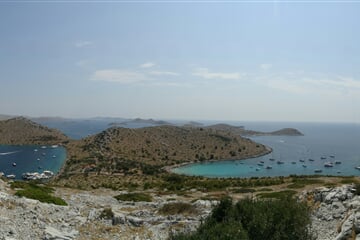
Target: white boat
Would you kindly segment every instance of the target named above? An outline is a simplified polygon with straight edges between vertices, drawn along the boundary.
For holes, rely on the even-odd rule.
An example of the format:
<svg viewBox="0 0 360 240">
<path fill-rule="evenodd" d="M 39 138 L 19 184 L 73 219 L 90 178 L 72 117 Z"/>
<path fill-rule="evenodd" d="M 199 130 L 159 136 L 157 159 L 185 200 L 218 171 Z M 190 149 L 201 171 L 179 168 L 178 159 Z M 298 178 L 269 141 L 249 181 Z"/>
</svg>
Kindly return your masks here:
<svg viewBox="0 0 360 240">
<path fill-rule="evenodd" d="M 34 149 L 34 152 L 37 152 L 38 150 L 39 149 Z"/>
<path fill-rule="evenodd" d="M 355 169 L 360 170 L 360 166 L 356 166 Z"/>
<path fill-rule="evenodd" d="M 12 166 L 16 167 L 14 166 L 18 165 L 14 162 L 12 164 Z"/>
<path fill-rule="evenodd" d="M 51 148 L 58 148 L 58 145 L 52 145 Z"/>
<path fill-rule="evenodd" d="M 41 146 L 42 149 L 46 149 L 48 147 L 44 146 Z"/>
<path fill-rule="evenodd" d="M 56 155 L 53 155 L 52 158 L 56 158 Z"/>
<path fill-rule="evenodd" d="M 333 163 L 331 162 L 326 162 L 324 165 L 324 167 L 333 167 Z"/>
<path fill-rule="evenodd" d="M 10 179 L 13 179 L 17 176 L 13 174 L 10 174 L 5 176 Z"/>
</svg>

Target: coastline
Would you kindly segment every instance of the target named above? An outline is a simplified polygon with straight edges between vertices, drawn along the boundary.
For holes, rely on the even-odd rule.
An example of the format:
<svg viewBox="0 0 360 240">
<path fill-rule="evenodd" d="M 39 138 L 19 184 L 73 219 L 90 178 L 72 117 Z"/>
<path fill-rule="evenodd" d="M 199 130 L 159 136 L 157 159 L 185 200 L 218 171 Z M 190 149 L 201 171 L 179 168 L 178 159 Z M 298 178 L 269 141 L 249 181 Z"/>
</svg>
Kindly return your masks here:
<svg viewBox="0 0 360 240">
<path fill-rule="evenodd" d="M 173 170 L 173 169 L 189 165 L 197 163 L 209 163 L 213 162 L 230 161 L 243 160 L 255 158 L 263 156 L 270 154 L 273 150 L 273 149 L 269 147 L 264 145 L 266 152 L 265 152 L 251 156 L 244 157 L 240 158 L 232 159 L 215 159 L 217 160 L 211 159 L 200 162 L 201 161 L 193 161 L 185 162 L 169 166 L 166 166 L 162 168 L 164 170 L 169 173 L 184 175 L 184 174 L 177 173 L 171 170 Z"/>
</svg>

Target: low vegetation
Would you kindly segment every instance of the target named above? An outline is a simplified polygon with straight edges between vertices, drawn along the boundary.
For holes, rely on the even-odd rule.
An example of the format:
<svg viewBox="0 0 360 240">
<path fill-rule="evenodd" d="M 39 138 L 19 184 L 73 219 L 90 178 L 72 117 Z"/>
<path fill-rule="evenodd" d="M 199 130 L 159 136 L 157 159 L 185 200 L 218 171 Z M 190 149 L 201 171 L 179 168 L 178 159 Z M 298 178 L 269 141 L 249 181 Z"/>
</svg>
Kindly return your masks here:
<svg viewBox="0 0 360 240">
<path fill-rule="evenodd" d="M 41 202 L 47 203 L 51 203 L 57 205 L 62 205 L 66 206 L 67 204 L 63 199 L 51 195 L 54 191 L 54 189 L 46 186 L 41 186 L 33 183 L 21 182 L 14 182 L 12 183 L 11 184 L 11 188 L 20 189 L 16 191 L 15 195 L 32 199 L 38 200 Z"/>
<path fill-rule="evenodd" d="M 121 194 L 114 197 L 115 198 L 119 201 L 124 201 L 141 202 L 151 202 L 152 200 L 152 199 L 151 195 L 144 193 L 129 193 L 125 194 Z"/>
<path fill-rule="evenodd" d="M 217 207 L 215 207 L 211 214 L 201 225 L 196 232 L 189 234 L 181 234 L 170 237 L 173 240 L 198 240 L 202 239 L 213 240 L 227 240 L 238 239 L 245 240 L 249 239 L 254 240 L 275 240 L 279 239 L 290 240 L 310 240 L 315 239 L 308 227 L 310 221 L 310 210 L 305 203 L 299 203 L 294 199 L 290 197 L 286 197 L 278 200 L 257 200 L 245 199 L 233 204 L 231 198 L 224 198 Z"/>
<path fill-rule="evenodd" d="M 111 208 L 105 208 L 100 214 L 99 218 L 102 219 L 112 219 L 114 215 L 114 214 Z"/>
<path fill-rule="evenodd" d="M 192 205 L 188 203 L 180 202 L 175 202 L 171 203 L 168 203 L 159 209 L 159 213 L 163 215 L 175 215 L 179 214 L 186 215 L 194 215 L 198 213 L 197 209 Z"/>
<path fill-rule="evenodd" d="M 291 197 L 297 193 L 296 191 L 292 190 L 282 190 L 284 191 L 272 192 L 265 192 L 257 194 L 258 197 L 261 198 L 265 198 L 282 199 Z"/>
</svg>

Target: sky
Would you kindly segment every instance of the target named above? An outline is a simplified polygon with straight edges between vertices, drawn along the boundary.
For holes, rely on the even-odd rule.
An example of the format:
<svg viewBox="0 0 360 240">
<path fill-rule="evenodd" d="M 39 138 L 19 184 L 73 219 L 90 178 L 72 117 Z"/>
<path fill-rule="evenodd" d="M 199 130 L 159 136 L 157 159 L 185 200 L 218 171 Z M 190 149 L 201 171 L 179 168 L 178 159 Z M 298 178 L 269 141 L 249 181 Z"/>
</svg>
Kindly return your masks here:
<svg viewBox="0 0 360 240">
<path fill-rule="evenodd" d="M 57 116 L 79 118 L 100 116 L 111 117 L 170 119 L 251 121 L 360 122 L 360 1 L 180 1 L 39 1 L 0 1 L 0 114 L 38 116 Z"/>
</svg>

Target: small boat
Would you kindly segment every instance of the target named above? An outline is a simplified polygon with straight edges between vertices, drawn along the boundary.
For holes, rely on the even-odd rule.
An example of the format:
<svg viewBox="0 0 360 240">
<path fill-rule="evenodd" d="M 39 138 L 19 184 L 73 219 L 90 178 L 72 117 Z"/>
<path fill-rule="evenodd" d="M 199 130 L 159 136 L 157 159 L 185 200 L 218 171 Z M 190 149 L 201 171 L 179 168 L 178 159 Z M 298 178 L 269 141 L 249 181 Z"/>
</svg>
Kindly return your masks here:
<svg viewBox="0 0 360 240">
<path fill-rule="evenodd" d="M 256 168 L 256 171 L 259 171 L 260 169 L 261 168 Z"/>
<path fill-rule="evenodd" d="M 58 148 L 58 145 L 52 145 L 51 148 Z"/>
<path fill-rule="evenodd" d="M 256 165 L 261 166 L 265 165 L 264 164 L 260 162 Z"/>
<path fill-rule="evenodd" d="M 293 160 L 292 164 L 296 164 L 295 160 L 294 162 Z"/>
<path fill-rule="evenodd" d="M 41 146 L 42 149 L 46 149 L 48 147 L 44 146 Z"/>
<path fill-rule="evenodd" d="M 272 166 L 266 166 L 266 169 L 272 169 Z"/>
<path fill-rule="evenodd" d="M 305 160 L 303 159 L 298 160 L 301 162 L 305 162 Z"/>
<path fill-rule="evenodd" d="M 16 167 L 17 164 L 14 162 L 13 161 L 12 166 Z"/>
<path fill-rule="evenodd" d="M 310 161 L 314 161 L 316 160 L 309 158 L 311 159 L 307 159 Z"/>
<path fill-rule="evenodd" d="M 42 169 L 42 167 L 40 166 L 38 166 L 38 169 Z"/>
<path fill-rule="evenodd" d="M 326 159 L 326 157 L 321 157 L 322 160 Z"/>
<path fill-rule="evenodd" d="M 339 161 L 335 161 L 335 164 L 341 164 L 343 162 Z"/>
<path fill-rule="evenodd" d="M 331 158 L 335 158 L 335 156 L 333 155 L 328 156 Z"/>
<path fill-rule="evenodd" d="M 360 166 L 356 166 L 355 169 L 360 170 Z"/>
<path fill-rule="evenodd" d="M 321 173 L 323 171 L 320 169 L 315 169 L 314 172 L 317 173 Z"/>
<path fill-rule="evenodd" d="M 273 158 L 269 158 L 270 161 L 275 161 L 275 159 Z"/>
<path fill-rule="evenodd" d="M 47 154 L 43 152 L 42 155 L 45 156 Z"/>
<path fill-rule="evenodd" d="M 37 161 L 40 161 L 40 158 L 37 158 Z"/>
<path fill-rule="evenodd" d="M 333 167 L 333 163 L 331 162 L 326 162 L 324 165 L 324 167 Z"/>
<path fill-rule="evenodd" d="M 305 168 L 308 166 L 304 164 L 302 166 Z"/>
<path fill-rule="evenodd" d="M 264 163 L 264 161 L 260 161 L 260 163 Z"/>
<path fill-rule="evenodd" d="M 39 149 L 34 149 L 34 152 L 37 152 L 38 150 Z"/>
<path fill-rule="evenodd" d="M 10 174 L 5 176 L 10 179 L 13 179 L 17 176 L 13 174 Z"/>
<path fill-rule="evenodd" d="M 56 158 L 56 155 L 53 155 L 52 158 Z M 238 164 L 238 163 L 237 162 L 237 164 Z"/>
<path fill-rule="evenodd" d="M 340 172 L 342 171 L 337 171 L 338 174 L 342 173 Z"/>
<path fill-rule="evenodd" d="M 284 162 L 279 160 L 278 162 L 277 160 L 277 164 L 284 164 Z"/>
</svg>

